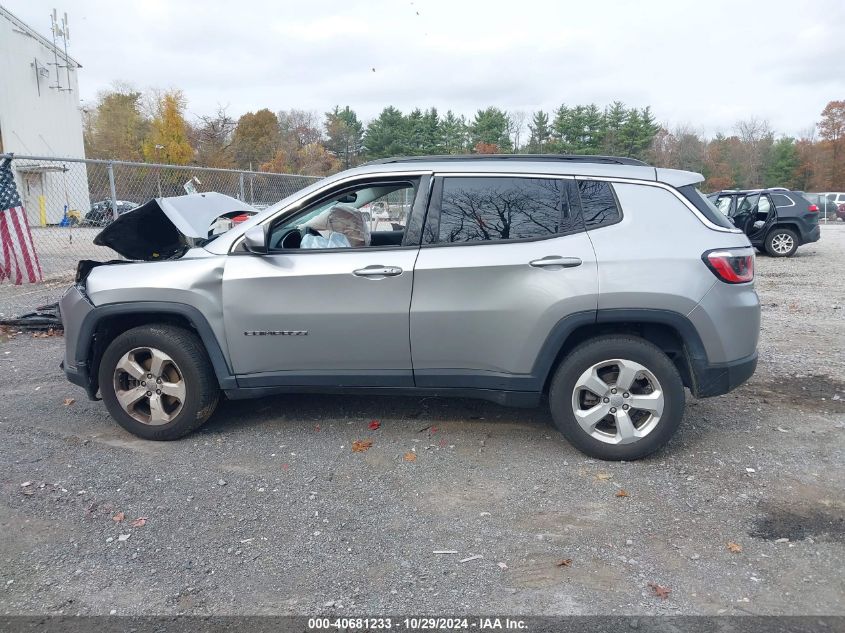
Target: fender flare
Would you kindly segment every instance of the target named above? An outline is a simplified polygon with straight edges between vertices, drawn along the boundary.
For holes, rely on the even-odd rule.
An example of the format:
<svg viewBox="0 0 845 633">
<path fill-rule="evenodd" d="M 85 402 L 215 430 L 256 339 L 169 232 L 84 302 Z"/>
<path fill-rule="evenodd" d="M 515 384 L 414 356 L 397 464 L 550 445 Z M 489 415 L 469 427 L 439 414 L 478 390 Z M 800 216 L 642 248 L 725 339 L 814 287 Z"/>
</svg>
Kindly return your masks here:
<svg viewBox="0 0 845 633">
<path fill-rule="evenodd" d="M 218 340 L 206 318 L 198 308 L 187 304 L 172 302 L 140 301 L 109 304 L 94 307 L 84 318 L 79 331 L 79 341 L 85 341 L 86 345 L 77 345 L 75 359 L 78 366 L 90 366 L 94 334 L 98 325 L 103 319 L 115 316 L 144 314 L 149 315 L 163 314 L 182 316 L 193 326 L 200 338 L 212 364 L 221 389 L 237 389 L 237 382 L 229 366 Z M 94 375 L 88 379 L 97 379 Z"/>
<path fill-rule="evenodd" d="M 690 377 L 695 382 L 709 363 L 705 347 L 697 330 L 691 321 L 684 314 L 664 309 L 618 309 L 608 308 L 571 314 L 560 320 L 551 331 L 543 345 L 532 369 L 531 375 L 538 379 L 540 385 L 546 385 L 560 353 L 570 336 L 580 327 L 590 325 L 613 324 L 640 324 L 647 323 L 667 326 L 672 328 L 678 333 L 689 363 Z"/>
</svg>

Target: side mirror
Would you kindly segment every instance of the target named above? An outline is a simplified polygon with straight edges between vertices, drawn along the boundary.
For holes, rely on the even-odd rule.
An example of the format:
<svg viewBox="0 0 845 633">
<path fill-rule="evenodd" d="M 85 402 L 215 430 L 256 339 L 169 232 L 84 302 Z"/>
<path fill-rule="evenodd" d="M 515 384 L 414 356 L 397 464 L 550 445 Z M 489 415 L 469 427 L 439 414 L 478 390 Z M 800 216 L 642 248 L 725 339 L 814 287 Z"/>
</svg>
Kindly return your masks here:
<svg viewBox="0 0 845 633">
<path fill-rule="evenodd" d="M 266 230 L 265 226 L 260 225 L 249 228 L 244 235 L 244 245 L 247 251 L 251 253 L 260 255 L 267 254 L 268 250 Z"/>
</svg>

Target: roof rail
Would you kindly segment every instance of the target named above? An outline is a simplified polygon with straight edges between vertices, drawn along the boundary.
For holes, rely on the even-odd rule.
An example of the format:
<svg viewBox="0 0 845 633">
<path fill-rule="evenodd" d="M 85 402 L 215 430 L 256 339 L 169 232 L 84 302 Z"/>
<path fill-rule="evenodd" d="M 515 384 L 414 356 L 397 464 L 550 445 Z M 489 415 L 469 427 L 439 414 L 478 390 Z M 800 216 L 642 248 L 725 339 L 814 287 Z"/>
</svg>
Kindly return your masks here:
<svg viewBox="0 0 845 633">
<path fill-rule="evenodd" d="M 553 162 L 557 161 L 579 163 L 593 163 L 644 166 L 650 166 L 644 162 L 633 158 L 593 155 L 538 154 L 471 154 L 469 155 L 437 155 L 393 157 L 374 160 L 364 164 L 373 165 L 410 162 L 473 161 L 479 160 L 500 161 L 524 161 L 528 162 L 539 161 Z"/>
</svg>

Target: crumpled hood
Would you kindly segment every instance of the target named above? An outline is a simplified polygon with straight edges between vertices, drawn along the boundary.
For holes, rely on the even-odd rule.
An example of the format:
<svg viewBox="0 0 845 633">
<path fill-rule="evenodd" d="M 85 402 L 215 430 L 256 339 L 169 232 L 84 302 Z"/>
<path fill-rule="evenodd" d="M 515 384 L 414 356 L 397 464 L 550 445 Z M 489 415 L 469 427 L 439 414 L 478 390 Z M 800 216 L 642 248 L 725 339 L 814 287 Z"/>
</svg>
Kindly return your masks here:
<svg viewBox="0 0 845 633">
<path fill-rule="evenodd" d="M 100 232 L 94 239 L 94 244 L 110 248 L 128 259 L 151 261 L 178 258 L 190 247 L 201 244 L 208 239 L 212 222 L 222 216 L 233 216 L 242 212 L 257 213 L 255 208 L 237 199 L 215 192 L 208 192 L 175 197 L 156 198 L 120 216 Z"/>
</svg>

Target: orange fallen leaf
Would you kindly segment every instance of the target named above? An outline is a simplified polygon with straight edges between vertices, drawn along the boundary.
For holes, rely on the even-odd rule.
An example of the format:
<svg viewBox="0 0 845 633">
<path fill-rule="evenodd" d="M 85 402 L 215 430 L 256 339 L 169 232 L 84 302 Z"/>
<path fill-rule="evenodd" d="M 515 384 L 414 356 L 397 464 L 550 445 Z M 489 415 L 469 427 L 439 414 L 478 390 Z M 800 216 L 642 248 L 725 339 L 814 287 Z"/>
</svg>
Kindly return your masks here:
<svg viewBox="0 0 845 633">
<path fill-rule="evenodd" d="M 730 552 L 734 553 L 738 553 L 742 552 L 742 546 L 739 544 L 735 542 L 728 542 L 727 544 L 727 548 Z"/>
<path fill-rule="evenodd" d="M 352 446 L 352 452 L 365 452 L 373 445 L 373 441 L 368 439 L 363 440 L 357 440 L 353 441 Z"/>
<path fill-rule="evenodd" d="M 620 489 L 616 494 L 615 496 L 620 498 L 629 497 L 629 495 L 627 491 L 623 489 Z"/>
<path fill-rule="evenodd" d="M 124 520 L 125 516 L 124 512 L 120 512 L 116 513 L 112 518 L 113 521 L 117 522 L 121 522 Z"/>
<path fill-rule="evenodd" d="M 131 526 L 136 528 L 141 527 L 142 527 L 146 524 L 147 518 L 148 517 L 139 517 L 131 523 Z"/>
<path fill-rule="evenodd" d="M 64 405 L 65 406 L 69 406 L 74 404 L 75 403 L 75 399 L 73 398 L 65 398 L 63 403 Z"/>
<path fill-rule="evenodd" d="M 561 567 L 570 567 L 572 563 L 572 559 L 560 559 L 556 564 L 556 566 Z"/>
<path fill-rule="evenodd" d="M 416 453 L 412 452 L 408 451 L 410 452 L 406 452 L 404 456 L 404 460 L 408 462 L 412 462 L 416 461 L 417 457 Z"/>
<path fill-rule="evenodd" d="M 380 428 L 380 422 L 376 420 L 372 420 L 367 427 L 371 430 L 376 430 Z"/>
<path fill-rule="evenodd" d="M 648 582 L 647 584 L 654 594 L 656 596 L 662 599 L 668 599 L 671 592 L 671 589 L 653 582 Z"/>
</svg>

